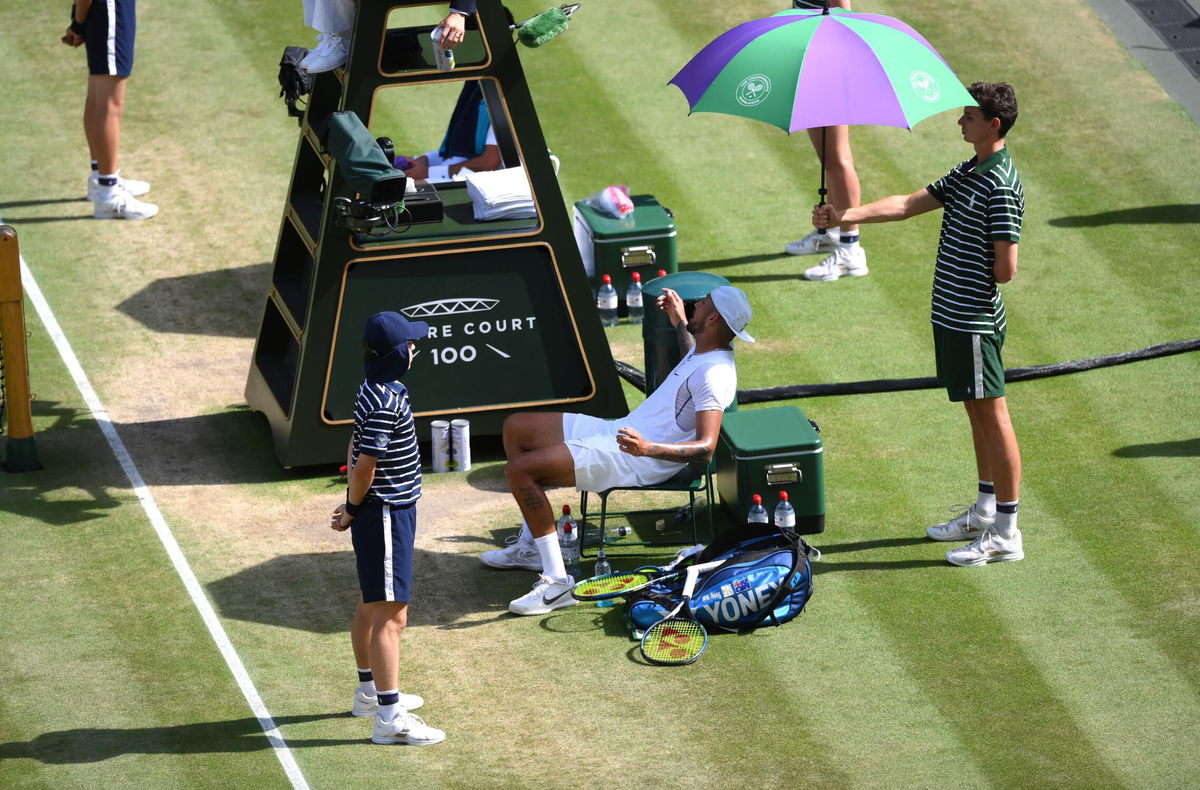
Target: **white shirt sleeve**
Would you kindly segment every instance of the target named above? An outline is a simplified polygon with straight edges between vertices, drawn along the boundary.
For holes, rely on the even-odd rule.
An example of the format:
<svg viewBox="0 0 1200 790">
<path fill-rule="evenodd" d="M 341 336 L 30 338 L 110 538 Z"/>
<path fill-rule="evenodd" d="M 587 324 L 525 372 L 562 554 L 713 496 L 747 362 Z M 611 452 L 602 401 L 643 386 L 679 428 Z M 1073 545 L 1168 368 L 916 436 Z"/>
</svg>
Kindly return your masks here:
<svg viewBox="0 0 1200 790">
<path fill-rule="evenodd" d="M 732 403 L 736 396 L 737 385 L 735 368 L 731 365 L 723 364 L 706 365 L 689 375 L 688 385 L 691 391 L 696 412 L 711 410 L 723 411 Z"/>
</svg>

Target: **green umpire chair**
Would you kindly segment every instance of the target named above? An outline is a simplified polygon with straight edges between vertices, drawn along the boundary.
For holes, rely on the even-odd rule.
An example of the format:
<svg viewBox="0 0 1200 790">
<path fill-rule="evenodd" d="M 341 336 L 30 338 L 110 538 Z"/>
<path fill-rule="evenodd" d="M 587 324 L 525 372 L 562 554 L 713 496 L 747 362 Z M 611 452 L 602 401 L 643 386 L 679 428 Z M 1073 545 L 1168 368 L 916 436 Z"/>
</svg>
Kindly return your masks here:
<svg viewBox="0 0 1200 790">
<path fill-rule="evenodd" d="M 581 492 L 579 521 L 586 532 L 589 495 L 595 493 L 600 501 L 597 539 L 583 542 L 583 554 L 589 546 L 625 546 L 690 545 L 700 542 L 700 527 L 697 503 L 698 497 L 702 496 L 706 531 L 704 535 L 711 536 L 714 530 L 714 517 L 713 498 L 715 494 L 713 483 L 714 459 L 704 463 L 689 464 L 673 476 L 657 484 L 646 486 L 617 486 L 601 492 Z M 691 542 L 684 539 L 640 540 L 632 531 L 627 535 L 609 535 L 606 522 L 613 517 L 623 517 L 627 520 L 635 516 L 663 515 L 666 524 L 673 526 L 678 516 L 686 510 L 691 524 Z M 688 494 L 688 504 L 684 506 L 636 510 L 614 511 L 608 509 L 608 498 L 616 491 L 660 492 L 675 492 Z"/>
</svg>

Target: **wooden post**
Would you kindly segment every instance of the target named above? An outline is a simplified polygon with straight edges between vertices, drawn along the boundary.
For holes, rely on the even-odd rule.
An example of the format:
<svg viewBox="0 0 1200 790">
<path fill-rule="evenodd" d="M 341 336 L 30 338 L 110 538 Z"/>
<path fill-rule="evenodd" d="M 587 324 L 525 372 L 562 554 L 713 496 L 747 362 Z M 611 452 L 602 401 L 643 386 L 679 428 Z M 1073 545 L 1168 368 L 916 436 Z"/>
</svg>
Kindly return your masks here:
<svg viewBox="0 0 1200 790">
<path fill-rule="evenodd" d="M 10 473 L 40 469 L 33 432 L 30 383 L 23 308 L 23 290 L 21 280 L 19 246 L 16 231 L 10 226 L 0 224 L 0 339 L 3 345 L 3 370 L 8 420 L 7 433 L 8 437 L 5 467 Z"/>
</svg>

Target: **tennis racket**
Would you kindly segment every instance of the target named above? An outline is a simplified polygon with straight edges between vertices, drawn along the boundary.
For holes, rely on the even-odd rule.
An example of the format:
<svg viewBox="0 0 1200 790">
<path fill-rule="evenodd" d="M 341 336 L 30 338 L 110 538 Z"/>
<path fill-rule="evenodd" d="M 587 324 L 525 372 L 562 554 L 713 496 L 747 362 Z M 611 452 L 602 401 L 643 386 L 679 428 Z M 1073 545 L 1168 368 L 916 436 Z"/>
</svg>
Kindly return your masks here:
<svg viewBox="0 0 1200 790">
<path fill-rule="evenodd" d="M 680 551 L 669 565 L 663 567 L 651 566 L 643 566 L 632 571 L 620 571 L 593 577 L 578 582 L 571 591 L 575 600 L 590 601 L 604 600 L 628 595 L 645 588 L 656 582 L 672 579 L 686 572 L 676 569 L 679 564 L 703 550 L 703 544 L 698 544 Z"/>
<path fill-rule="evenodd" d="M 682 593 L 682 599 L 675 609 L 645 631 L 640 646 L 641 655 L 650 663 L 662 665 L 683 665 L 696 661 L 707 647 L 708 637 L 706 628 L 693 617 L 689 603 L 700 573 L 720 566 L 724 561 L 718 561 L 690 566 L 686 571 L 686 578 Z"/>
</svg>

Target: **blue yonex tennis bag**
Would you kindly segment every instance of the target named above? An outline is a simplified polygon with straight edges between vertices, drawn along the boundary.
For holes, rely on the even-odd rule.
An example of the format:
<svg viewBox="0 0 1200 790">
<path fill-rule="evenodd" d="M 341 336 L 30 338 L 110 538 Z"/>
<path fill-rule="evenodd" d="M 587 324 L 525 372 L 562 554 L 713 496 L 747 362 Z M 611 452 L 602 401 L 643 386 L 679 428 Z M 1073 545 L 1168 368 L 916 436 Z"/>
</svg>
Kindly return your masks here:
<svg viewBox="0 0 1200 790">
<path fill-rule="evenodd" d="M 689 605 L 695 617 L 710 630 L 745 632 L 767 624 L 778 626 L 796 617 L 803 609 L 813 593 L 811 559 L 816 552 L 800 537 L 769 524 L 746 524 L 729 529 L 720 535 L 694 560 L 695 564 L 725 560 L 722 564 L 699 579 Z M 632 631 L 639 632 L 661 619 L 677 605 L 682 597 L 683 579 L 679 577 L 668 583 L 654 585 L 630 597 L 625 613 Z"/>
</svg>

